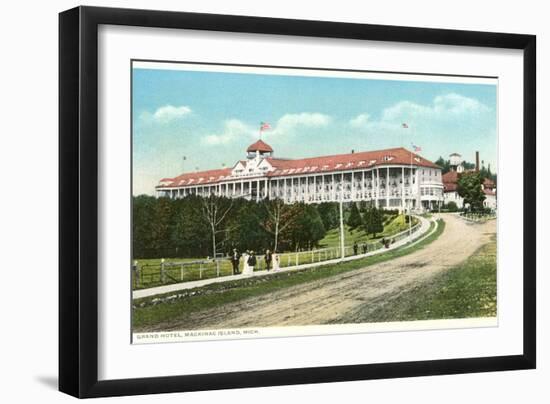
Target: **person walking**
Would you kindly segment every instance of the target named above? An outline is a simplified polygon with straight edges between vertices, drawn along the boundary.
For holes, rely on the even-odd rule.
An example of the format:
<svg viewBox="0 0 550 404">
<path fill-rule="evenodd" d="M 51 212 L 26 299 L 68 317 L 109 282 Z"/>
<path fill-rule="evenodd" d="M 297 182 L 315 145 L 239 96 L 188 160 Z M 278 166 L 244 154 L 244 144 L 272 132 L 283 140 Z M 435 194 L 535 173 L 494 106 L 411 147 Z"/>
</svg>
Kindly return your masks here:
<svg viewBox="0 0 550 404">
<path fill-rule="evenodd" d="M 268 270 L 268 272 L 271 268 L 272 260 L 272 254 L 269 249 L 267 249 L 265 255 L 266 270 Z"/>
<path fill-rule="evenodd" d="M 254 251 L 250 251 L 250 254 L 248 258 L 248 264 L 250 272 L 251 274 L 254 270 L 257 262 L 256 257 L 254 254 Z"/>
<path fill-rule="evenodd" d="M 239 271 L 240 255 L 235 247 L 231 256 L 231 262 L 233 270 L 233 274 L 235 275 L 239 274 Z"/>
<path fill-rule="evenodd" d="M 363 243 L 362 247 L 363 253 L 364 254 L 366 254 L 368 251 L 367 243 Z"/>
<path fill-rule="evenodd" d="M 358 251 L 358 245 L 356 241 L 354 241 L 353 247 L 354 255 L 357 255 Z"/>
</svg>

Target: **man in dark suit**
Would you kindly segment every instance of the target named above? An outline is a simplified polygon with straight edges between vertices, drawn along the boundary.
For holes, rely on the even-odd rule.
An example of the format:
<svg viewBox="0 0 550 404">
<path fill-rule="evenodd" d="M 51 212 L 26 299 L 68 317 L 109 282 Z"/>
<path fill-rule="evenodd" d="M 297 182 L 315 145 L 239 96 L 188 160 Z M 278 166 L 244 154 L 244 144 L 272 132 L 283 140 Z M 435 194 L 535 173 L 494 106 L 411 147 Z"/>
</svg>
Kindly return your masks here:
<svg viewBox="0 0 550 404">
<path fill-rule="evenodd" d="M 231 261 L 233 269 L 233 273 L 234 275 L 239 274 L 239 271 L 240 255 L 235 247 L 231 256 Z"/>
<path fill-rule="evenodd" d="M 266 250 L 265 256 L 266 270 L 268 270 L 268 272 L 271 268 L 272 260 L 272 254 L 270 250 Z"/>
<path fill-rule="evenodd" d="M 250 255 L 248 259 L 248 266 L 252 267 L 252 270 L 253 272 L 257 263 L 256 257 L 254 253 L 254 251 L 250 251 Z"/>
</svg>

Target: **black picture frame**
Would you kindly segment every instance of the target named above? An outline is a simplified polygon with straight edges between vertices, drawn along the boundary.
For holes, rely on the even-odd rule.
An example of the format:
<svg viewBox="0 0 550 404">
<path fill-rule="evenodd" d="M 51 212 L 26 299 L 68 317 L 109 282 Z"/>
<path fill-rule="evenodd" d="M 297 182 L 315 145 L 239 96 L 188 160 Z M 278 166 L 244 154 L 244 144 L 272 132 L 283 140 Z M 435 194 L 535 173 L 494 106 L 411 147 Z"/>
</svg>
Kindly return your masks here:
<svg viewBox="0 0 550 404">
<path fill-rule="evenodd" d="M 536 365 L 536 113 L 536 37 L 532 35 L 463 31 L 286 19 L 110 8 L 78 7 L 59 14 L 59 296 L 59 390 L 77 397 L 96 397 L 313 383 L 525 369 L 533 369 Z M 518 49 L 523 51 L 524 68 L 523 87 L 524 203 L 523 218 L 523 354 L 507 356 L 289 369 L 213 374 L 204 374 L 98 381 L 98 137 L 98 27 L 102 24 L 163 28 L 186 29 L 413 43 Z"/>
</svg>

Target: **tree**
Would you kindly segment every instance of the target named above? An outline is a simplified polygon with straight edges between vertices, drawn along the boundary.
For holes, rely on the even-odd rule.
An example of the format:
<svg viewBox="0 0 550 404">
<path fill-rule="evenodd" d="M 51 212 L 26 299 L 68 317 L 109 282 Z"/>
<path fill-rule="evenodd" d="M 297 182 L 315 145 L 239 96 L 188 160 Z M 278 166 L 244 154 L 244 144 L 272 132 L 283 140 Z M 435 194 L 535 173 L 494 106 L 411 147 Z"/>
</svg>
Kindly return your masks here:
<svg viewBox="0 0 550 404">
<path fill-rule="evenodd" d="M 204 219 L 207 221 L 211 233 L 212 247 L 212 255 L 215 259 L 217 249 L 216 236 L 218 233 L 226 231 L 224 227 L 224 221 L 231 210 L 233 206 L 233 199 L 222 198 L 212 195 L 201 199 L 202 203 L 202 211 Z"/>
<path fill-rule="evenodd" d="M 347 223 L 351 230 L 358 228 L 362 225 L 363 221 L 362 220 L 361 215 L 357 206 L 356 203 L 352 203 L 349 216 L 347 220 Z"/>
<path fill-rule="evenodd" d="M 262 224 L 263 228 L 270 234 L 272 235 L 274 239 L 272 251 L 276 252 L 278 248 L 279 235 L 285 231 L 297 218 L 297 209 L 292 205 L 285 204 L 283 200 L 279 199 L 276 199 L 272 201 L 265 201 L 264 204 L 267 214 L 266 220 Z"/>
<path fill-rule="evenodd" d="M 174 222 L 171 238 L 175 251 L 177 257 L 186 256 L 204 256 L 209 255 L 210 235 L 209 227 L 207 221 L 203 218 L 201 198 L 196 196 L 188 196 L 182 199 L 177 199 L 172 202 L 174 206 L 174 214 L 173 218 Z"/>
<path fill-rule="evenodd" d="M 146 258 L 153 248 L 152 235 L 152 229 L 154 209 L 157 199 L 153 197 L 144 195 L 141 195 L 133 198 L 132 209 L 132 228 L 133 232 L 132 237 L 133 251 L 134 257 L 142 257 Z"/>
<path fill-rule="evenodd" d="M 365 230 L 367 234 L 371 234 L 376 238 L 376 234 L 381 232 L 384 230 L 383 221 L 383 216 L 381 211 L 375 207 L 372 207 L 366 211 L 364 216 L 365 216 L 363 221 L 364 223 Z"/>
<path fill-rule="evenodd" d="M 485 197 L 482 187 L 483 179 L 480 172 L 464 172 L 459 178 L 457 184 L 457 193 L 464 199 L 464 203 L 468 205 L 471 211 L 478 211 L 484 208 L 483 204 Z"/>
<path fill-rule="evenodd" d="M 444 207 L 450 212 L 456 212 L 458 211 L 458 207 L 456 203 L 453 201 L 449 201 Z"/>
<path fill-rule="evenodd" d="M 493 181 L 496 185 L 496 174 L 493 174 L 491 171 L 490 163 L 486 169 L 483 165 L 481 169 L 480 168 L 480 172 L 482 179 L 485 178 L 486 178 Z"/>
<path fill-rule="evenodd" d="M 241 205 L 235 210 L 235 214 L 232 215 L 232 224 L 229 228 L 229 232 L 228 241 L 232 247 L 236 248 L 240 251 L 252 250 L 259 251 L 271 244 L 271 238 L 260 223 L 266 220 L 265 209 L 255 202 L 249 201 L 242 201 Z"/>
<path fill-rule="evenodd" d="M 151 248 L 158 250 L 165 250 L 171 248 L 170 235 L 172 230 L 173 206 L 170 199 L 166 198 L 159 198 L 153 206 L 151 229 Z"/>
<path fill-rule="evenodd" d="M 448 160 L 442 159 L 444 158 L 440 156 L 435 162 L 435 164 L 442 168 L 442 174 L 444 174 L 450 171 L 450 160 Z"/>
<path fill-rule="evenodd" d="M 297 217 L 289 228 L 289 231 L 291 239 L 291 247 L 296 250 L 306 247 L 311 248 L 318 245 L 319 241 L 325 236 L 326 231 L 318 211 L 314 205 L 307 205 L 303 203 L 294 204 L 296 211 Z"/>
<path fill-rule="evenodd" d="M 462 163 L 463 166 L 465 170 L 471 170 L 475 169 L 476 166 L 475 163 L 468 162 L 464 160 Z"/>
<path fill-rule="evenodd" d="M 324 226 L 326 230 L 332 229 L 338 227 L 339 223 L 339 210 L 338 203 L 334 202 L 323 202 L 319 204 L 318 203 L 317 208 L 318 212 L 321 217 Z"/>
</svg>

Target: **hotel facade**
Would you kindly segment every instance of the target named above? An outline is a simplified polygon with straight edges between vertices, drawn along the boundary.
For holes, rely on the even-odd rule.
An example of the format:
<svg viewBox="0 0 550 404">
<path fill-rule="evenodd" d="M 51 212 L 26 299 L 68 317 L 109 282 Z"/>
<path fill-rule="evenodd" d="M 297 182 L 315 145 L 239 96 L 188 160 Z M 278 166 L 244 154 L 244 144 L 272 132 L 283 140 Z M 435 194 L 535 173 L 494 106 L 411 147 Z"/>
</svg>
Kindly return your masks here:
<svg viewBox="0 0 550 404">
<path fill-rule="evenodd" d="M 266 199 L 280 199 L 287 203 L 357 202 L 365 201 L 379 208 L 422 211 L 438 209 L 442 205 L 444 197 L 441 168 L 419 155 L 403 148 L 399 148 L 362 152 L 298 159 L 275 158 L 273 149 L 261 139 L 247 147 L 246 159 L 238 161 L 230 168 L 184 173 L 176 177 L 162 179 L 156 187 L 156 195 L 160 197 L 183 198 L 189 195 L 207 196 L 214 195 L 232 198 L 243 198 L 259 201 Z"/>
</svg>

